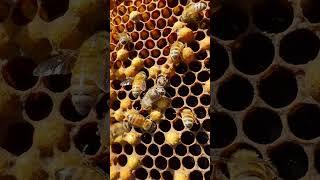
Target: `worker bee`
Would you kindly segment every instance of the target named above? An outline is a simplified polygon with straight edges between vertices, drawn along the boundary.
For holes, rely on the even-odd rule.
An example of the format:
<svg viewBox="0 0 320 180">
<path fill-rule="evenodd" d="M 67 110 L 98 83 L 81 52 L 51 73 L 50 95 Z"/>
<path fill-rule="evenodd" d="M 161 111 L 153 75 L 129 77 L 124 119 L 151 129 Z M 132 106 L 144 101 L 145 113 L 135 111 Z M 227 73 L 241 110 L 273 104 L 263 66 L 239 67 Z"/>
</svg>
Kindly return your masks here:
<svg viewBox="0 0 320 180">
<path fill-rule="evenodd" d="M 74 63 L 71 58 L 67 58 L 63 59 L 64 56 L 60 56 L 52 58 L 45 62 L 40 64 L 36 67 L 34 71 L 34 75 L 39 76 L 47 76 L 57 74 L 65 74 L 72 73 L 71 86 L 70 91 L 72 98 L 72 102 L 76 110 L 80 115 L 87 115 L 96 101 L 101 91 L 107 92 L 106 87 L 106 63 L 105 59 L 107 52 L 106 53 L 107 48 L 105 42 L 108 35 L 107 31 L 100 31 L 92 36 L 84 42 L 80 48 L 78 58 Z"/>
<path fill-rule="evenodd" d="M 192 128 L 194 123 L 198 124 L 199 123 L 195 115 L 191 109 L 187 108 L 183 108 L 180 115 L 181 115 L 181 118 L 184 125 L 186 127 L 189 129 L 191 129 Z"/>
<path fill-rule="evenodd" d="M 171 59 L 173 64 L 176 65 L 178 65 L 180 63 L 181 59 L 182 50 L 184 49 L 185 45 L 185 44 L 179 41 L 177 41 L 171 45 L 170 51 L 169 55 Z"/>
<path fill-rule="evenodd" d="M 115 141 L 118 137 L 122 137 L 125 133 L 128 133 L 131 129 L 131 125 L 127 122 L 119 122 L 112 124 L 110 127 L 110 141 L 111 143 Z"/>
<path fill-rule="evenodd" d="M 121 46 L 124 46 L 132 41 L 132 40 L 128 34 L 124 32 L 119 34 L 118 35 L 119 42 Z"/>
<path fill-rule="evenodd" d="M 198 2 L 196 3 L 191 3 L 186 6 L 181 16 L 181 21 L 187 23 L 193 23 L 201 20 L 201 17 L 199 13 L 204 10 L 207 6 L 204 2 Z"/>
<path fill-rule="evenodd" d="M 154 86 L 148 90 L 144 96 L 141 101 L 141 106 L 143 109 L 150 110 L 155 102 L 159 100 L 160 98 L 164 96 L 166 92 L 164 87 L 156 85 Z"/>
<path fill-rule="evenodd" d="M 260 158 L 257 152 L 251 149 L 239 149 L 230 156 L 232 157 L 228 158 L 218 157 L 214 156 L 213 159 L 214 164 L 218 164 L 220 162 L 225 163 L 227 166 L 231 180 L 275 180 L 280 179 L 276 170 L 271 164 L 271 163 Z M 214 166 L 216 171 L 218 172 L 220 170 L 216 169 L 220 166 Z M 217 177 L 217 173 L 213 175 Z M 223 176 L 223 175 L 219 173 L 219 176 Z"/>
<path fill-rule="evenodd" d="M 139 21 L 140 20 L 139 13 L 138 11 L 132 11 L 129 15 L 129 19 L 135 22 Z"/>
<path fill-rule="evenodd" d="M 128 110 L 126 113 L 126 120 L 132 125 L 136 127 L 141 128 L 146 131 L 153 132 L 156 128 L 156 123 L 146 118 L 135 110 Z"/>
<path fill-rule="evenodd" d="M 143 71 L 139 72 L 133 79 L 133 81 L 131 84 L 132 79 L 130 79 L 130 78 L 122 82 L 121 85 L 124 86 L 132 84 L 132 94 L 136 99 L 141 93 L 141 92 L 146 90 L 146 82 L 147 76 L 145 72 Z"/>
</svg>

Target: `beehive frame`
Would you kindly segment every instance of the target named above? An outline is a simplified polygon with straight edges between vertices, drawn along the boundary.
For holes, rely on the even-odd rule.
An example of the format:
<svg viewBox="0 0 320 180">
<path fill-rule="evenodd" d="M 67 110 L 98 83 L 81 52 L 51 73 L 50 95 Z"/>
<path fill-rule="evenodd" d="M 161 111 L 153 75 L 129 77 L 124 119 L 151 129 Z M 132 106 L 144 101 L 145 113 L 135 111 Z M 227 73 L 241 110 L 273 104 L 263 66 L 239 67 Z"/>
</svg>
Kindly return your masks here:
<svg viewBox="0 0 320 180">
<path fill-rule="evenodd" d="M 208 109 L 210 104 L 210 95 L 202 89 L 205 81 L 209 80 L 210 72 L 209 63 L 210 53 L 199 49 L 199 43 L 205 36 L 209 36 L 209 1 L 200 1 L 207 4 L 207 8 L 203 11 L 203 19 L 199 25 L 190 27 L 194 32 L 195 39 L 187 45 L 192 48 L 196 55 L 196 59 L 188 65 L 181 63 L 176 69 L 176 74 L 171 77 L 170 81 L 170 85 L 166 88 L 167 96 L 172 99 L 171 105 L 164 113 L 164 118 L 157 124 L 157 128 L 155 132 L 149 133 L 142 132 L 137 128 L 132 128 L 130 132 L 136 132 L 141 133 L 141 143 L 136 145 L 113 143 L 110 150 L 111 160 L 118 171 L 125 167 L 130 155 L 137 155 L 141 160 L 141 165 L 133 172 L 133 176 L 137 179 L 173 179 L 174 172 L 180 169 L 185 169 L 190 179 L 209 179 L 210 174 L 209 157 L 210 151 L 209 142 L 210 130 Z M 110 42 L 110 57 L 111 65 L 117 62 L 117 53 L 120 49 L 117 35 L 123 32 L 128 33 L 132 39 L 131 47 L 125 47 L 129 52 L 129 60 L 138 57 L 143 58 L 144 62 L 144 70 L 147 74 L 151 67 L 163 65 L 169 60 L 170 45 L 174 43 L 177 39 L 177 34 L 172 31 L 172 26 L 179 20 L 184 8 L 189 2 L 185 0 L 171 0 L 167 1 L 163 0 L 156 1 L 150 0 L 127 0 L 123 1 L 116 1 L 114 8 L 110 10 L 111 27 Z M 123 87 L 120 85 L 121 81 L 110 79 L 111 89 L 115 90 L 117 98 L 110 102 L 111 110 L 119 110 L 121 101 L 128 96 L 133 102 L 133 107 L 141 111 L 140 101 L 144 93 L 136 99 L 130 95 L 131 87 Z M 191 108 L 199 120 L 200 124 L 195 126 L 190 130 L 185 128 L 179 116 L 179 111 L 183 106 Z M 181 143 L 173 147 L 165 143 L 165 133 L 169 131 L 177 131 L 181 136 Z M 135 22 L 129 19 L 129 16 L 132 11 L 137 11 L 141 14 L 139 22 Z M 155 79 L 147 78 L 147 89 L 155 85 Z M 124 68 L 130 66 L 130 60 L 123 63 Z"/>
</svg>

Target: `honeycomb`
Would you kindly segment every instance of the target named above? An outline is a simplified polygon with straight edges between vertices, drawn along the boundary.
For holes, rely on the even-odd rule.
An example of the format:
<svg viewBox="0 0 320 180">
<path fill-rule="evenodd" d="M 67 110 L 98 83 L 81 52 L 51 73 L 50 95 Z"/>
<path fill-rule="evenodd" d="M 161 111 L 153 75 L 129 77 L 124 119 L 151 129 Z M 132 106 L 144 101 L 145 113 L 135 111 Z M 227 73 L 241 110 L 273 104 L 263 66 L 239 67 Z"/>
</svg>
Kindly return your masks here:
<svg viewBox="0 0 320 180">
<path fill-rule="evenodd" d="M 208 46 L 210 42 L 206 38 L 210 36 L 209 1 L 165 0 L 126 0 L 122 1 L 115 1 L 110 10 L 110 93 L 111 127 L 120 125 L 121 121 L 125 118 L 123 114 L 129 109 L 133 109 L 146 118 L 152 118 L 156 124 L 156 130 L 149 132 L 133 126 L 128 132 L 137 135 L 138 141 L 131 142 L 113 141 L 110 145 L 110 158 L 111 168 L 114 174 L 110 172 L 111 178 L 130 179 L 177 179 L 181 178 L 198 179 L 210 179 L 210 166 L 209 162 L 210 148 L 209 141 L 210 133 L 209 116 L 210 96 L 209 91 L 205 91 L 204 84 L 210 77 L 209 61 L 210 55 Z M 160 112 L 149 113 L 143 106 L 143 99 L 149 91 L 158 84 L 157 72 L 166 70 L 169 82 L 165 89 L 164 99 L 171 99 L 170 103 L 158 100 L 156 105 L 160 107 Z M 200 13 L 201 21 L 194 23 L 187 23 L 182 31 L 176 26 L 189 3 L 203 2 L 207 7 Z M 133 94 L 133 85 L 123 83 L 128 76 L 143 71 L 146 75 L 146 89 L 136 98 Z M 176 42 L 183 42 L 187 45 L 182 51 L 184 61 L 177 64 L 174 70 L 170 70 L 170 49 Z M 186 128 L 181 117 L 182 108 L 189 108 L 199 122 L 194 124 L 191 129 Z M 143 66 L 133 74 L 131 69 L 136 67 L 137 58 L 143 59 Z M 134 157 L 138 157 L 140 162 L 132 162 Z M 129 168 L 134 165 L 135 169 Z"/>
<path fill-rule="evenodd" d="M 79 179 L 103 179 L 107 170 L 106 165 L 108 161 L 106 147 L 103 147 L 103 139 L 107 136 L 103 137 L 98 133 L 102 130 L 107 107 L 107 94 L 103 93 L 94 107 L 90 110 L 89 114 L 81 115 L 76 111 L 71 101 L 70 91 L 72 74 L 43 76 L 42 77 L 34 76 L 33 73 L 38 64 L 45 62 L 52 57 L 52 53 L 60 49 L 67 49 L 78 51 L 83 42 L 97 32 L 104 30 L 107 20 L 105 14 L 106 4 L 99 0 L 80 1 L 76 0 L 5 0 L 0 2 L 0 32 L 1 36 L 0 41 L 1 72 L 0 79 L 0 124 L 1 128 L 0 143 L 1 158 L 0 179 L 35 180 L 56 179 L 60 176 L 72 176 Z"/>
<path fill-rule="evenodd" d="M 304 179 L 308 180 L 319 179 L 320 175 L 319 127 L 320 104 L 308 91 L 309 80 L 306 74 L 310 65 L 319 58 L 320 39 L 319 34 L 320 10 L 319 1 L 313 0 L 270 0 L 248 1 L 216 1 L 211 21 L 214 25 L 211 38 L 214 44 L 211 48 L 213 72 L 211 74 L 211 79 L 214 84 L 212 98 L 214 103 L 210 114 L 213 119 L 211 126 L 212 133 L 210 140 L 212 164 L 213 171 L 211 179 L 225 178 L 229 180 L 231 176 L 226 162 L 234 152 L 240 149 L 250 149 L 256 151 L 260 158 L 269 163 L 274 168 L 279 179 Z"/>
</svg>

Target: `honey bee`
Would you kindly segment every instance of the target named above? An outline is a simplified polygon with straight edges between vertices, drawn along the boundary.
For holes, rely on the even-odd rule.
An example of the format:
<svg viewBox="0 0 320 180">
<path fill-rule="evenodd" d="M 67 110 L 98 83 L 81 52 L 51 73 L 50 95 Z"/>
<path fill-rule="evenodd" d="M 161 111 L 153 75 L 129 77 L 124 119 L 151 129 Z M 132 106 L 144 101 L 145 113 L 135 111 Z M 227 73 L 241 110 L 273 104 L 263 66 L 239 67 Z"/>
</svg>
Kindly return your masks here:
<svg viewBox="0 0 320 180">
<path fill-rule="evenodd" d="M 220 162 L 226 163 L 230 176 L 230 180 L 273 180 L 280 179 L 277 174 L 278 174 L 276 170 L 269 162 L 264 160 L 260 158 L 256 151 L 247 149 L 240 149 L 238 150 L 232 154 L 230 158 L 214 157 L 216 162 L 222 161 Z"/>
<path fill-rule="evenodd" d="M 154 86 L 148 90 L 144 96 L 141 101 L 141 106 L 143 109 L 150 110 L 155 102 L 159 100 L 160 98 L 164 96 L 166 92 L 164 87 L 156 85 Z"/>
<path fill-rule="evenodd" d="M 80 48 L 78 58 L 74 63 L 71 58 L 63 59 L 64 56 L 60 56 L 52 58 L 45 62 L 40 64 L 36 67 L 34 71 L 34 75 L 39 76 L 45 76 L 57 74 L 65 74 L 72 73 L 71 86 L 70 91 L 72 98 L 72 102 L 76 110 L 80 115 L 87 115 L 96 101 L 99 95 L 102 91 L 107 92 L 106 85 L 106 63 L 105 58 L 107 53 L 106 40 L 108 33 L 105 31 L 100 31 L 95 34 L 88 39 L 82 44 Z"/>
<path fill-rule="evenodd" d="M 183 108 L 180 115 L 181 115 L 181 118 L 184 125 L 186 127 L 189 129 L 191 129 L 192 128 L 194 123 L 198 124 L 199 123 L 195 115 L 191 109 L 187 108 Z"/>
<path fill-rule="evenodd" d="M 112 124 L 110 127 L 110 141 L 111 143 L 115 141 L 118 137 L 122 137 L 125 133 L 128 133 L 131 129 L 131 125 L 127 122 L 119 122 Z"/>
<path fill-rule="evenodd" d="M 156 129 L 156 123 L 152 121 L 151 120 L 146 118 L 135 110 L 131 110 L 133 109 L 126 111 L 126 120 L 132 125 L 136 127 L 141 128 L 146 131 L 152 132 L 153 131 Z"/>
<path fill-rule="evenodd" d="M 193 23 L 199 21 L 200 19 L 201 18 L 199 13 L 204 10 L 207 6 L 204 2 L 199 2 L 195 3 L 191 3 L 186 6 L 181 16 L 181 21 L 187 23 Z"/>
<path fill-rule="evenodd" d="M 121 85 L 124 86 L 132 84 L 132 95 L 136 98 L 141 94 L 141 92 L 146 90 L 146 82 L 147 76 L 145 72 L 143 71 L 141 71 L 134 77 L 133 82 L 132 79 L 127 79 L 127 80 L 122 82 Z M 132 81 L 132 83 L 130 82 Z"/>
<path fill-rule="evenodd" d="M 171 59 L 173 64 L 176 65 L 178 65 L 180 63 L 181 59 L 181 55 L 183 50 L 185 46 L 185 44 L 179 41 L 177 41 L 171 45 L 170 51 L 169 55 Z"/>
<path fill-rule="evenodd" d="M 132 11 L 129 15 L 129 19 L 135 22 L 139 21 L 140 20 L 139 13 L 138 11 Z"/>
<path fill-rule="evenodd" d="M 132 40 L 128 34 L 124 32 L 119 34 L 118 35 L 119 42 L 121 46 L 124 46 L 132 41 Z"/>
</svg>

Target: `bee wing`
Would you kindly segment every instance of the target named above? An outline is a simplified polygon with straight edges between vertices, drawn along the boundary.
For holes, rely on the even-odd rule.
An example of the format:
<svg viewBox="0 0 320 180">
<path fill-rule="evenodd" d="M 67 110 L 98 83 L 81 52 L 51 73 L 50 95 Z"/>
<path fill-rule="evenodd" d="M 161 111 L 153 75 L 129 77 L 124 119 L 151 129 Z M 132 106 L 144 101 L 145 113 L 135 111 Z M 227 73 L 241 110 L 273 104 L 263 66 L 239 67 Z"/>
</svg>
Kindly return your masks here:
<svg viewBox="0 0 320 180">
<path fill-rule="evenodd" d="M 129 78 L 127 79 L 123 81 L 122 81 L 120 85 L 123 86 L 131 85 L 133 81 L 133 78 Z"/>
<path fill-rule="evenodd" d="M 33 74 L 35 76 L 45 76 L 62 74 L 63 75 L 71 73 L 72 67 L 74 62 L 71 57 L 65 59 L 66 55 L 57 55 L 53 57 L 42 63 L 41 63 L 34 69 Z"/>
<path fill-rule="evenodd" d="M 144 91 L 146 90 L 147 86 L 146 87 L 146 82 L 144 80 L 141 86 L 141 90 Z"/>
</svg>

